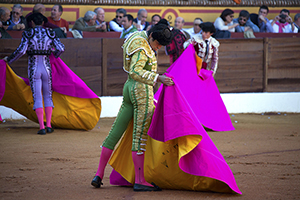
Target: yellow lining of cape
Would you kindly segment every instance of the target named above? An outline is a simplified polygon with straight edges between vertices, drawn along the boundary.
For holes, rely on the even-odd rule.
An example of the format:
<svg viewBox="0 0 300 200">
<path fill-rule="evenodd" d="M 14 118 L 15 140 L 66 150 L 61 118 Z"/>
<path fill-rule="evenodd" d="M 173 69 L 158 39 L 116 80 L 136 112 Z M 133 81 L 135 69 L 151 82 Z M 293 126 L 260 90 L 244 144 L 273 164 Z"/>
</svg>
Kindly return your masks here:
<svg viewBox="0 0 300 200">
<path fill-rule="evenodd" d="M 234 193 L 229 187 L 228 185 L 222 182 L 211 178 L 191 175 L 182 171 L 179 167 L 179 162 L 182 157 L 194 149 L 201 141 L 202 137 L 198 135 L 190 135 L 165 142 L 160 142 L 155 140 L 148 136 L 147 146 L 145 154 L 145 165 L 144 163 L 145 178 L 149 183 L 153 182 L 160 187 L 166 189 L 192 190 L 201 191 L 210 191 L 219 192 Z M 126 130 L 122 139 L 113 154 L 109 162 L 109 164 L 129 182 L 134 184 L 135 174 L 131 151 L 132 139 L 133 123 L 131 121 Z"/>
</svg>

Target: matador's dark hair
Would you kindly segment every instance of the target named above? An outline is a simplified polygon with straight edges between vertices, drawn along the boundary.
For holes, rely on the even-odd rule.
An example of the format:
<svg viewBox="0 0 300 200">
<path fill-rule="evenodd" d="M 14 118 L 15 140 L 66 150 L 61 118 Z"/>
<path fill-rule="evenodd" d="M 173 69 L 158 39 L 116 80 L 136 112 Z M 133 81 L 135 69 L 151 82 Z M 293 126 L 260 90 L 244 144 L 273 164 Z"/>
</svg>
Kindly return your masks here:
<svg viewBox="0 0 300 200">
<path fill-rule="evenodd" d="M 173 37 L 173 33 L 171 31 L 168 27 L 167 25 L 163 24 L 156 24 L 147 32 L 148 36 L 152 33 L 152 37 L 153 39 L 158 41 L 161 45 L 165 46 L 171 43 Z"/>
<path fill-rule="evenodd" d="M 27 21 L 29 22 L 32 21 L 36 24 L 34 25 L 42 25 L 43 22 L 46 23 L 48 22 L 48 20 L 45 16 L 40 13 L 34 13 L 30 15 L 27 17 Z"/>
<path fill-rule="evenodd" d="M 203 30 L 201 31 L 206 32 L 215 33 L 216 31 L 214 24 L 211 22 L 205 22 L 203 23 L 202 23 L 198 26 Z"/>
</svg>

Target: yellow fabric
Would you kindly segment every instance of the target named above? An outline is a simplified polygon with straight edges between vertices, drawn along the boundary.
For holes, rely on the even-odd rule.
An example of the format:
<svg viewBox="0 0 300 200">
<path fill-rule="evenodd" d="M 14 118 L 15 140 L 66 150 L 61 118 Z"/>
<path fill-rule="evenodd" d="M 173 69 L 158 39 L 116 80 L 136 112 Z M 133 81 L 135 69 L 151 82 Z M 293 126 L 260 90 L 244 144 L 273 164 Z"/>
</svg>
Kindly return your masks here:
<svg viewBox="0 0 300 200">
<path fill-rule="evenodd" d="M 85 99 L 63 95 L 55 92 L 53 92 L 53 99 L 54 107 L 52 115 L 51 125 L 58 128 L 90 130 L 94 128 L 98 121 L 100 117 L 101 109 L 101 102 L 99 98 Z M 31 120 L 38 123 L 37 117 L 35 112 L 33 109 L 33 99 L 31 90 L 29 86 L 19 77 L 15 74 L 8 64 L 6 66 L 6 82 L 5 93 L 3 98 L 0 103 L 0 104 L 5 106 L 11 108 Z M 44 116 L 44 120 L 46 120 L 45 115 Z"/>
<path fill-rule="evenodd" d="M 228 185 L 222 182 L 211 178 L 196 176 L 183 172 L 179 167 L 179 162 L 180 158 L 190 152 L 197 145 L 198 145 L 202 138 L 199 136 L 190 135 L 163 143 L 155 140 L 148 136 L 147 146 L 145 154 L 145 161 L 144 168 L 146 181 L 153 182 L 160 187 L 166 189 L 194 190 L 197 191 L 210 191 L 219 192 L 234 193 L 229 187 Z M 114 152 L 109 163 L 112 167 L 126 179 L 130 183 L 134 184 L 135 178 L 135 174 L 131 151 L 132 131 L 133 125 L 131 121 L 119 145 Z"/>
<path fill-rule="evenodd" d="M 202 59 L 198 56 L 196 52 L 195 53 L 196 62 L 197 70 L 197 74 L 199 74 L 202 67 Z"/>
</svg>

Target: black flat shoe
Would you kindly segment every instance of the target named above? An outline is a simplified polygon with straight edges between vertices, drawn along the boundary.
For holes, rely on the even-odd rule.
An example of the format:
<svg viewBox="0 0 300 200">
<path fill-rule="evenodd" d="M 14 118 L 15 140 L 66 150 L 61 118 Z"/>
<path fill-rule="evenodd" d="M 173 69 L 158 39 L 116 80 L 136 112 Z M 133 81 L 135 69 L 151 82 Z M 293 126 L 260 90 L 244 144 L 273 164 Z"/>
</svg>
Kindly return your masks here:
<svg viewBox="0 0 300 200">
<path fill-rule="evenodd" d="M 47 133 L 51 133 L 54 132 L 54 129 L 50 127 L 47 127 L 45 128 Z"/>
<path fill-rule="evenodd" d="M 46 130 L 44 129 L 42 129 L 38 131 L 37 134 L 41 135 L 45 135 L 46 134 Z"/>
<path fill-rule="evenodd" d="M 152 182 L 153 183 L 151 183 L 154 187 L 142 185 L 140 184 L 134 184 L 133 190 L 136 191 L 162 191 L 162 189 L 156 185 Z"/>
<path fill-rule="evenodd" d="M 92 185 L 96 188 L 100 188 L 101 186 L 102 184 L 103 186 L 102 180 L 99 176 L 95 176 L 92 181 L 91 184 Z"/>
</svg>

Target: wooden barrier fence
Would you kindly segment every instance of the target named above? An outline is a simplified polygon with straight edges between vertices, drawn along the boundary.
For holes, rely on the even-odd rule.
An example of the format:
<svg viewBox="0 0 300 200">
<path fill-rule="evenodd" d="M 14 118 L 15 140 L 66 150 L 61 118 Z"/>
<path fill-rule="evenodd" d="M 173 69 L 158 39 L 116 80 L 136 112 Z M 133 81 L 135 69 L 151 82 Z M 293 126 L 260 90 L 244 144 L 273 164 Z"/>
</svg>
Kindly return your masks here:
<svg viewBox="0 0 300 200">
<path fill-rule="evenodd" d="M 219 64 L 215 79 L 221 93 L 250 92 L 293 92 L 300 91 L 300 37 L 292 37 L 290 38 L 266 38 L 244 39 L 220 39 L 219 60 Z M 122 49 L 123 39 L 111 38 L 86 38 L 82 39 L 60 39 L 65 44 L 66 50 L 60 57 L 98 96 L 121 96 L 123 85 L 127 78 L 127 74 L 122 70 Z M 20 39 L 2 39 L 0 42 L 0 59 L 11 54 L 19 45 Z M 27 77 L 27 56 L 25 55 L 17 61 L 11 64 L 12 69 L 20 76 Z M 158 50 L 158 70 L 161 75 L 169 66 L 169 57 L 165 55 L 164 48 Z"/>
</svg>

